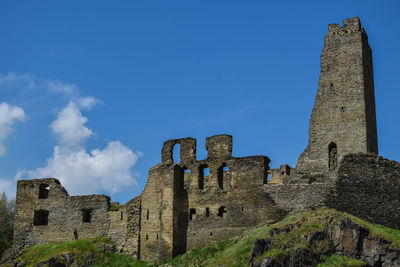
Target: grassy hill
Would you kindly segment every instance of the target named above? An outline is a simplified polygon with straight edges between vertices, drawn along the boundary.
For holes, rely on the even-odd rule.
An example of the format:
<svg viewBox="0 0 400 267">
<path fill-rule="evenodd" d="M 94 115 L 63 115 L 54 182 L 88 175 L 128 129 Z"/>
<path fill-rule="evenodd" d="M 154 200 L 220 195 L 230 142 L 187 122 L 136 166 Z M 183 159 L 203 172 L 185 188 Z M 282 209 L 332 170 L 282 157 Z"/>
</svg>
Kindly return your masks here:
<svg viewBox="0 0 400 267">
<path fill-rule="evenodd" d="M 196 248 L 183 255 L 159 264 L 147 263 L 133 259 L 125 255 L 113 253 L 109 248 L 113 244 L 108 239 L 100 238 L 53 243 L 34 246 L 26 249 L 18 261 L 25 262 L 28 266 L 34 266 L 40 262 L 46 263 L 57 259 L 61 262 L 67 263 L 72 260 L 84 265 L 105 266 L 205 266 L 248 266 L 256 240 L 267 240 L 270 247 L 252 258 L 254 266 L 259 262 L 268 260 L 279 264 L 274 266 L 279 266 L 283 265 L 288 256 L 293 257 L 297 255 L 312 255 L 313 259 L 319 262 L 319 267 L 330 266 L 368 266 L 365 260 L 344 256 L 347 250 L 335 251 L 339 245 L 334 245 L 334 241 L 329 240 L 327 231 L 331 231 L 332 225 L 342 225 L 344 221 L 351 220 L 353 229 L 356 224 L 361 230 L 366 229 L 367 234 L 373 241 L 377 238 L 384 241 L 390 251 L 400 251 L 400 231 L 379 225 L 372 224 L 358 218 L 345 213 L 341 213 L 331 209 L 323 208 L 288 217 L 276 224 L 260 227 L 245 233 L 239 237 L 212 243 L 202 248 Z M 316 238 L 322 234 L 325 238 Z M 4 266 L 13 266 L 9 264 Z"/>
</svg>

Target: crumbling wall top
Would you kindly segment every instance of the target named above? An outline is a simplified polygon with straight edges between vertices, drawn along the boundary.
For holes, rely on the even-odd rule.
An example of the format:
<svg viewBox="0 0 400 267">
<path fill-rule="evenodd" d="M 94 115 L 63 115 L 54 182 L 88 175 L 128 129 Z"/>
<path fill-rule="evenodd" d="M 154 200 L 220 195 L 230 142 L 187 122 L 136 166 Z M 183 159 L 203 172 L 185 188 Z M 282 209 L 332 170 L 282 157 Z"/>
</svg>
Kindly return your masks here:
<svg viewBox="0 0 400 267">
<path fill-rule="evenodd" d="M 208 158 L 220 158 L 231 157 L 232 155 L 232 136 L 230 135 L 214 135 L 216 136 L 207 137 L 206 140 L 206 148 L 208 152 Z"/>
<path fill-rule="evenodd" d="M 328 35 L 339 34 L 349 33 L 354 32 L 361 31 L 361 22 L 359 18 L 357 17 L 352 17 L 354 18 L 350 18 L 343 21 L 343 25 L 341 28 L 339 24 L 329 24 L 328 27 Z"/>
<path fill-rule="evenodd" d="M 163 164 L 164 163 L 173 163 L 173 148 L 176 144 L 180 144 L 180 159 L 182 162 L 189 161 L 195 161 L 196 159 L 196 140 L 195 138 L 187 137 L 189 138 L 174 139 L 165 141 L 162 150 L 161 154 Z"/>
</svg>

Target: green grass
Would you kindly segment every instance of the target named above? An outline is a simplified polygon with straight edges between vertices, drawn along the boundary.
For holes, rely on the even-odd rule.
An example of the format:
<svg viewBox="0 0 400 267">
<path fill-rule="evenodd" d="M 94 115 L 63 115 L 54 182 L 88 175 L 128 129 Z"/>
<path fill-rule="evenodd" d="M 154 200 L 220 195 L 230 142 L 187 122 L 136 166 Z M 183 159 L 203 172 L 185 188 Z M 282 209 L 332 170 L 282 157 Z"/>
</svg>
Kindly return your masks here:
<svg viewBox="0 0 400 267">
<path fill-rule="evenodd" d="M 112 254 L 107 252 L 102 255 L 97 261 L 94 267 L 146 267 L 155 266 L 152 264 L 137 260 L 131 257 L 124 254 Z"/>
<path fill-rule="evenodd" d="M 317 265 L 317 267 L 358 267 L 365 266 L 366 263 L 360 260 L 349 258 L 345 256 L 341 256 L 336 254 L 334 254 L 332 255 L 326 259 L 326 261 L 322 263 Z"/>
<path fill-rule="evenodd" d="M 87 255 L 92 254 L 99 254 L 98 245 L 103 244 L 109 244 L 112 242 L 104 237 L 96 237 L 98 238 L 87 239 L 83 239 L 71 241 L 55 242 L 29 247 L 19 259 L 27 263 L 27 267 L 35 266 L 37 263 L 48 260 L 51 257 L 53 257 L 68 253 L 74 253 L 76 259 L 80 262 L 84 260 Z"/>
</svg>

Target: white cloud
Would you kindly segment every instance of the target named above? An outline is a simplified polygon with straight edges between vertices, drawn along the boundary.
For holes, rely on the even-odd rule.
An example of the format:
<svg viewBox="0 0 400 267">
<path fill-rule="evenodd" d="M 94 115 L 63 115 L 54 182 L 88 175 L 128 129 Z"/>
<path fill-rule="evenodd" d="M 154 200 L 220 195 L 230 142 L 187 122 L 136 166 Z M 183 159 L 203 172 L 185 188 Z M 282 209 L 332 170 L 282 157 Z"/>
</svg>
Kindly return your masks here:
<svg viewBox="0 0 400 267">
<path fill-rule="evenodd" d="M 6 155 L 5 154 L 7 150 L 4 144 L 5 139 L 11 135 L 14 131 L 14 125 L 19 121 L 24 121 L 26 118 L 26 116 L 23 109 L 19 107 L 15 106 L 12 106 L 4 102 L 0 104 L 0 156 Z"/>
<path fill-rule="evenodd" d="M 103 103 L 102 101 L 94 97 L 85 97 L 81 96 L 80 89 L 76 84 L 70 83 L 66 83 L 56 80 L 42 79 L 30 74 L 19 74 L 11 72 L 5 74 L 0 73 L 0 88 L 4 89 L 13 90 L 24 91 L 25 93 L 35 91 L 42 91 L 39 97 L 38 96 L 39 101 L 43 100 L 43 96 L 51 97 L 52 96 L 59 96 L 63 97 L 68 101 L 72 101 L 76 103 L 80 108 L 89 109 L 93 108 L 97 104 Z"/>
<path fill-rule="evenodd" d="M 76 104 L 71 101 L 58 115 L 56 120 L 50 124 L 50 127 L 56 135 L 58 135 L 61 145 L 68 147 L 82 147 L 87 138 L 93 134 L 92 130 L 91 130 L 83 125 L 87 122 L 87 118 L 82 116 L 82 115 Z"/>
<path fill-rule="evenodd" d="M 71 102 L 59 113 L 57 118 L 50 126 L 53 131 L 59 138 L 59 144 L 55 146 L 52 157 L 47 160 L 47 166 L 29 171 L 24 170 L 19 172 L 15 178 L 19 179 L 24 176 L 31 178 L 40 177 L 54 177 L 59 178 L 61 182 L 71 194 L 82 194 L 95 193 L 103 190 L 112 193 L 119 192 L 123 187 L 137 185 L 131 170 L 142 153 L 135 153 L 130 149 L 122 144 L 118 141 L 110 141 L 104 149 L 97 149 L 87 152 L 84 147 L 85 141 L 94 133 L 84 125 L 87 121 L 87 118 L 83 117 L 78 107 L 75 103 Z"/>
</svg>

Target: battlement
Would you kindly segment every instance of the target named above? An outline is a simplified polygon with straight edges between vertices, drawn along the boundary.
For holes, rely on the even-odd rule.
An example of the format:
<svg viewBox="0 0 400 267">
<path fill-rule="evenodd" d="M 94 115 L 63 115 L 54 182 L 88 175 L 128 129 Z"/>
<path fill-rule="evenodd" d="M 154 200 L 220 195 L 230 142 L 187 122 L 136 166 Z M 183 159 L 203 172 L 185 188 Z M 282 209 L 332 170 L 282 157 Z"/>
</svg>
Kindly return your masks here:
<svg viewBox="0 0 400 267">
<path fill-rule="evenodd" d="M 343 24 L 342 28 L 339 24 L 329 24 L 328 27 L 328 35 L 334 35 L 338 34 L 339 35 L 343 35 L 347 33 L 358 32 L 360 32 L 362 30 L 361 23 L 360 19 L 358 17 L 354 17 L 344 20 L 343 19 Z"/>
</svg>

